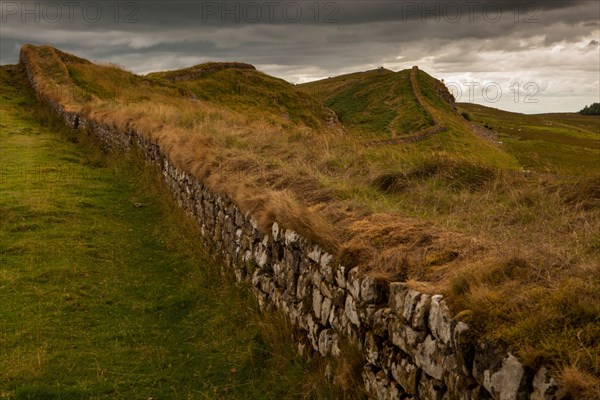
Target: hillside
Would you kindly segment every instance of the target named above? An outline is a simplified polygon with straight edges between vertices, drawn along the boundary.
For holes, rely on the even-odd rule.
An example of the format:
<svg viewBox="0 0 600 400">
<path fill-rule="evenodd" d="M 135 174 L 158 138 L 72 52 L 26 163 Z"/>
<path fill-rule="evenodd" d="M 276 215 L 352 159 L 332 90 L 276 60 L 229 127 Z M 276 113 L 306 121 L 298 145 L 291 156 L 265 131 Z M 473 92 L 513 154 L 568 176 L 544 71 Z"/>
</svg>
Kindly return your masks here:
<svg viewBox="0 0 600 400">
<path fill-rule="evenodd" d="M 455 108 L 453 96 L 442 83 L 425 72 L 417 69 L 394 72 L 381 68 L 374 70 L 344 75 L 298 85 L 299 89 L 321 100 L 323 104 L 337 113 L 340 121 L 354 138 L 368 145 L 380 145 L 417 142 L 416 146 L 419 150 L 438 151 L 471 159 L 476 162 L 506 168 L 516 168 L 518 164 L 514 158 L 478 135 L 467 122 L 460 117 Z M 438 124 L 440 128 L 427 133 Z M 411 72 L 415 75 L 413 80 Z"/>
<path fill-rule="evenodd" d="M 324 89 L 324 103 L 340 114 L 339 124 L 319 101 L 285 82 L 237 65 L 194 67 L 189 71 L 138 76 L 112 66 L 92 64 L 49 47 L 25 46 L 22 51 L 34 72 L 34 84 L 51 100 L 90 119 L 124 130 L 133 129 L 159 143 L 176 165 L 202 179 L 214 192 L 229 196 L 238 207 L 254 214 L 265 233 L 275 220 L 327 248 L 347 267 L 357 266 L 382 280 L 402 279 L 423 290 L 447 294 L 453 308 L 484 337 L 506 342 L 528 366 L 550 361 L 563 370 L 564 379 L 581 379 L 593 387 L 600 373 L 593 354 L 598 354 L 600 278 L 598 264 L 600 213 L 598 176 L 578 180 L 521 174 L 517 158 L 475 132 L 444 95 L 440 82 L 422 71 L 370 72 L 336 80 Z M 445 128 L 414 143 L 388 140 L 408 134 L 402 127 L 402 111 L 394 107 L 412 107 L 406 127 L 420 129 L 432 123 Z M 400 99 L 386 93 L 388 83 Z M 374 139 L 384 142 L 364 145 Z M 422 111 L 432 119 L 421 118 Z M 382 110 L 383 122 L 377 121 Z"/>
<path fill-rule="evenodd" d="M 518 159 L 523 168 L 540 172 L 564 175 L 596 175 L 600 173 L 600 115 L 582 115 L 574 113 L 526 115 L 504 111 L 476 104 L 461 103 L 457 105 L 461 112 L 466 112 L 475 123 L 489 126 L 503 144 L 502 148 Z"/>
<path fill-rule="evenodd" d="M 397 73 L 384 69 L 379 69 L 360 73 L 349 74 L 304 84 L 297 86 L 302 90 L 314 96 L 336 112 L 341 122 L 356 135 L 367 138 L 380 139 L 395 137 L 408 134 L 431 125 L 432 121 L 413 95 L 409 70 L 402 71 Z"/>
</svg>

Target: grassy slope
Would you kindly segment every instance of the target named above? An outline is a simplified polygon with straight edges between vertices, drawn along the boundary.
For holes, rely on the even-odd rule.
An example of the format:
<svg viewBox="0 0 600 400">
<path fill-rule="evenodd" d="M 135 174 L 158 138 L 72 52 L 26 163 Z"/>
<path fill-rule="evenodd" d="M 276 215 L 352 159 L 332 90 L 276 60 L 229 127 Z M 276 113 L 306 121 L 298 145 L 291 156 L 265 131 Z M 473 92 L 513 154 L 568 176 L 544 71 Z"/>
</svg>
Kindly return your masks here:
<svg viewBox="0 0 600 400">
<path fill-rule="evenodd" d="M 344 75 L 307 83 L 297 86 L 302 90 L 318 98 L 337 113 L 342 123 L 359 139 L 379 139 L 407 135 L 418 130 L 431 126 L 432 122 L 414 96 L 410 78 L 410 70 L 395 72 L 383 69 Z M 419 71 L 418 80 L 421 92 L 435 113 L 435 117 L 448 127 L 447 131 L 416 144 L 408 144 L 402 147 L 408 151 L 417 150 L 421 153 L 434 151 L 446 153 L 486 165 L 492 165 L 505 168 L 514 168 L 518 165 L 514 158 L 472 133 L 467 124 L 459 117 L 450 104 L 440 97 L 440 92 L 447 90 L 440 82 L 423 71 Z M 382 168 L 393 166 L 391 162 Z M 387 150 L 375 149 L 376 153 Z"/>
<path fill-rule="evenodd" d="M 101 87 L 110 94 L 129 81 L 132 96 L 74 97 L 71 107 L 121 128 L 132 127 L 159 141 L 178 165 L 203 178 L 213 190 L 230 195 L 243 209 L 252 210 L 265 230 L 274 219 L 335 251 L 344 264 L 382 271 L 385 276 L 409 280 L 423 289 L 446 293 L 455 312 L 465 311 L 462 315 L 486 337 L 504 340 L 529 366 L 547 359 L 559 368 L 579 370 L 584 382 L 598 383 L 597 343 L 600 285 L 598 262 L 600 214 L 599 178 L 573 179 L 518 174 L 515 157 L 472 132 L 465 120 L 439 100 L 440 82 L 420 71 L 418 78 L 424 97 L 447 130 L 416 144 L 364 147 L 351 128 L 346 136 L 285 121 L 278 109 L 275 113 L 261 106 L 250 107 L 252 100 L 264 105 L 264 99 L 242 98 L 243 113 L 235 110 L 241 106 L 233 100 L 223 103 L 217 89 L 213 98 L 195 100 L 189 92 L 210 77 L 194 82 L 173 83 L 154 77 L 139 77 L 108 66 L 89 66 L 85 79 L 81 79 L 82 64 L 70 62 L 62 70 L 58 61 L 39 73 L 47 86 L 77 78 L 77 94 L 85 85 L 87 93 Z M 40 49 L 31 50 L 42 57 L 38 64 L 51 63 L 52 55 L 43 55 Z M 259 96 L 263 97 L 270 91 L 264 88 Z M 572 332 L 587 332 L 582 337 Z M 284 90 L 294 90 L 290 84 Z"/>
<path fill-rule="evenodd" d="M 475 123 L 491 126 L 498 135 L 506 151 L 514 155 L 526 169 L 557 174 L 578 175 L 592 175 L 600 173 L 600 116 L 585 116 L 577 114 L 549 114 L 527 115 L 503 111 L 475 104 L 464 103 L 459 105 L 460 110 L 468 113 Z"/>
<path fill-rule="evenodd" d="M 410 70 L 395 73 L 388 70 L 381 69 L 345 75 L 299 85 L 300 89 L 322 100 L 324 104 L 332 109 L 338 114 L 340 121 L 356 135 L 368 139 L 380 139 L 405 135 L 428 126 L 432 123 L 425 112 L 419 105 L 412 92 L 410 81 Z"/>
<path fill-rule="evenodd" d="M 259 317 L 249 290 L 233 287 L 220 279 L 218 269 L 198 250 L 194 227 L 173 206 L 154 172 L 143 168 L 139 157 L 124 160 L 102 154 L 93 144 L 75 137 L 36 103 L 22 73 L 11 67 L 1 67 L 0 78 L 0 328 L 0 398 L 16 399 L 37 398 L 85 399 L 100 398 L 297 398 L 300 393 L 328 395 L 319 375 L 311 375 L 309 364 L 296 358 L 292 344 L 288 342 L 284 319 L 269 315 Z"/>
<path fill-rule="evenodd" d="M 312 128 L 322 128 L 324 121 L 330 113 L 318 102 L 301 92 L 296 91 L 290 84 L 280 79 L 269 76 L 253 69 L 231 67 L 220 69 L 215 68 L 215 62 L 193 67 L 189 70 L 196 71 L 208 70 L 205 74 L 198 77 L 177 82 L 177 86 L 186 88 L 200 100 L 213 102 L 236 111 L 248 114 L 255 120 L 266 119 L 271 122 L 280 124 L 285 128 L 296 125 L 303 124 Z M 174 71 L 149 74 L 149 78 L 167 79 L 171 76 L 181 75 L 182 71 Z"/>
</svg>

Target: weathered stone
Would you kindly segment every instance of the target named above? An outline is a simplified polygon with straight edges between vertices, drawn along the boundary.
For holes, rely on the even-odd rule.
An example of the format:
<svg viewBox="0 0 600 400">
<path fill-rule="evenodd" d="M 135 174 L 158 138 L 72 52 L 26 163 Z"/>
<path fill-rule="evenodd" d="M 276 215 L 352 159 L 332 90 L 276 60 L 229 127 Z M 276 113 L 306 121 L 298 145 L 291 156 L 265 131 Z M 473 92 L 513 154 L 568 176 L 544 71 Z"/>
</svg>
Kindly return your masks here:
<svg viewBox="0 0 600 400">
<path fill-rule="evenodd" d="M 253 286 L 253 287 L 260 288 L 261 274 L 260 270 L 255 270 L 252 276 L 251 282 Z"/>
<path fill-rule="evenodd" d="M 285 273 L 283 265 L 279 263 L 274 263 L 270 266 L 272 267 L 273 280 L 274 279 L 276 284 L 281 287 L 285 286 L 286 282 L 285 281 Z"/>
<path fill-rule="evenodd" d="M 418 394 L 419 369 L 414 365 L 407 360 L 403 358 L 398 357 L 398 360 L 392 364 L 391 369 L 391 373 L 393 377 L 402 387 L 404 391 L 414 396 Z"/>
<path fill-rule="evenodd" d="M 264 236 L 262 242 L 258 244 L 255 248 L 254 253 L 254 259 L 257 265 L 261 268 L 266 270 L 270 270 L 271 266 L 269 263 L 269 255 L 268 240 L 269 240 L 268 236 Z"/>
<path fill-rule="evenodd" d="M 239 228 L 243 227 L 243 226 L 245 222 L 243 215 L 243 213 L 237 208 L 235 208 L 235 211 L 233 215 L 233 220 L 236 227 Z"/>
<path fill-rule="evenodd" d="M 340 341 L 340 337 L 335 331 L 332 335 L 331 356 L 338 357 L 342 355 L 341 345 Z"/>
<path fill-rule="evenodd" d="M 373 396 L 377 396 L 376 389 L 376 370 L 374 366 L 368 364 L 363 367 L 362 375 L 365 388 L 365 390 L 373 399 Z M 374 397 L 377 398 L 379 397 Z"/>
<path fill-rule="evenodd" d="M 368 327 L 372 327 L 374 322 L 374 315 L 378 308 L 379 307 L 373 304 L 369 304 L 361 308 L 359 308 L 359 317 L 364 324 Z"/>
<path fill-rule="evenodd" d="M 413 354 L 418 343 L 423 342 L 426 333 L 415 331 L 409 326 L 405 325 L 401 320 L 393 320 L 395 321 L 389 325 L 391 341 L 407 354 Z"/>
<path fill-rule="evenodd" d="M 421 296 L 421 293 L 415 290 L 409 289 L 406 292 L 406 296 L 403 303 L 402 316 L 406 322 L 406 323 L 411 324 L 415 308 Z"/>
<path fill-rule="evenodd" d="M 400 399 L 401 392 L 396 383 L 389 380 L 384 371 L 378 370 L 374 367 L 367 364 L 363 370 L 362 376 L 366 392 L 373 398 L 381 400 L 385 400 Z"/>
<path fill-rule="evenodd" d="M 441 381 L 422 376 L 419 382 L 418 389 L 420 398 L 430 400 L 443 400 L 446 389 L 444 385 Z"/>
<path fill-rule="evenodd" d="M 380 366 L 385 370 L 389 372 L 392 364 L 396 359 L 399 352 L 398 348 L 394 345 L 388 340 L 382 340 L 379 350 L 380 356 Z"/>
<path fill-rule="evenodd" d="M 297 242 L 299 238 L 299 235 L 294 231 L 287 229 L 285 232 L 285 242 L 288 246 L 294 243 L 298 243 Z"/>
<path fill-rule="evenodd" d="M 337 307 L 334 305 L 331 310 L 330 315 L 328 320 L 329 324 L 335 331 L 339 332 L 343 332 L 344 330 L 345 329 L 340 320 L 340 315 L 344 314 L 343 313 L 343 307 L 341 308 Z"/>
<path fill-rule="evenodd" d="M 347 278 L 346 274 L 347 270 L 344 266 L 338 266 L 335 271 L 335 280 L 337 284 L 340 288 L 345 289 L 347 286 Z"/>
<path fill-rule="evenodd" d="M 242 230 L 238 228 L 238 229 L 235 230 L 235 239 L 236 243 L 240 243 L 242 238 Z"/>
<path fill-rule="evenodd" d="M 321 255 L 321 250 L 319 246 L 317 245 L 313 245 L 312 249 L 307 253 L 307 257 L 316 263 L 319 263 Z"/>
<path fill-rule="evenodd" d="M 330 329 L 325 329 L 320 332 L 318 342 L 318 350 L 320 354 L 324 357 L 329 355 L 332 350 L 332 346 L 334 342 L 334 338 L 335 332 Z"/>
<path fill-rule="evenodd" d="M 456 354 L 459 365 L 464 375 L 471 375 L 474 352 L 474 348 L 471 342 L 469 327 L 465 322 L 458 321 L 453 331 L 452 343 L 455 354 Z"/>
<path fill-rule="evenodd" d="M 378 342 L 375 335 L 371 332 L 367 332 L 365 335 L 364 353 L 366 361 L 374 365 L 379 365 L 379 348 L 380 344 Z"/>
<path fill-rule="evenodd" d="M 327 264 L 326 266 L 320 266 L 320 270 L 323 277 L 324 282 L 322 283 L 326 284 L 331 287 L 335 285 L 335 280 L 333 268 L 332 269 L 331 265 Z"/>
<path fill-rule="evenodd" d="M 277 222 L 274 222 L 272 226 L 272 236 L 275 241 L 279 240 L 279 235 L 280 231 L 279 226 Z M 236 213 L 236 217 L 238 214 L 240 213 Z"/>
<path fill-rule="evenodd" d="M 299 272 L 300 260 L 300 255 L 298 251 L 294 249 L 285 249 L 283 252 L 284 263 L 286 268 L 286 272 L 295 274 Z"/>
<path fill-rule="evenodd" d="M 343 307 L 345 302 L 346 292 L 344 289 L 340 288 L 335 288 L 332 292 L 332 301 L 335 306 L 339 307 Z"/>
<path fill-rule="evenodd" d="M 321 318 L 320 320 L 322 325 L 326 325 L 329 319 L 333 304 L 332 305 L 332 300 L 326 297 L 323 300 L 321 307 Z"/>
<path fill-rule="evenodd" d="M 306 318 L 307 336 L 312 346 L 315 351 L 319 351 L 319 334 L 320 326 L 318 322 L 312 314 L 308 314 Z"/>
<path fill-rule="evenodd" d="M 324 297 L 328 297 L 329 299 L 333 299 L 333 289 L 331 285 L 324 280 L 321 280 L 318 286 Z"/>
<path fill-rule="evenodd" d="M 432 333 L 435 338 L 440 340 L 443 344 L 447 345 L 451 343 L 452 333 L 452 326 L 450 313 L 445 301 L 443 300 L 443 296 L 439 295 L 436 295 L 431 297 L 431 303 L 429 315 L 429 326 Z"/>
<path fill-rule="evenodd" d="M 321 306 L 323 301 L 323 297 L 318 289 L 314 289 L 312 293 L 312 308 L 317 319 L 321 319 Z"/>
<path fill-rule="evenodd" d="M 272 262 L 284 262 L 285 260 L 285 248 L 280 241 L 275 240 L 271 240 L 270 242 L 271 250 L 271 256 Z"/>
<path fill-rule="evenodd" d="M 359 278 L 358 276 L 359 272 L 358 268 L 354 268 L 348 272 L 347 288 L 350 293 L 353 297 L 355 299 L 360 299 L 360 287 L 361 283 Z"/>
<path fill-rule="evenodd" d="M 327 252 L 323 252 L 321 255 L 320 261 L 319 262 L 322 268 L 325 270 L 327 269 L 332 271 L 332 266 L 331 268 L 330 264 L 333 259 L 333 256 Z M 330 283 L 333 281 L 329 281 Z"/>
<path fill-rule="evenodd" d="M 361 323 L 357 312 L 357 305 L 352 295 L 350 295 L 350 294 L 346 296 L 345 307 L 345 312 L 346 316 L 351 323 L 358 327 L 362 324 Z"/>
<path fill-rule="evenodd" d="M 227 238 L 229 238 L 233 235 L 230 234 L 234 231 L 235 226 L 233 221 L 232 218 L 227 215 L 226 214 L 224 221 L 224 225 L 225 231 L 228 235 L 224 236 Z"/>
<path fill-rule="evenodd" d="M 373 321 L 372 330 L 374 334 L 381 336 L 388 336 L 388 318 L 391 313 L 391 308 L 381 308 L 376 310 L 373 316 Z"/>
<path fill-rule="evenodd" d="M 533 387 L 533 391 L 531 395 L 530 400 L 558 400 L 558 386 L 556 382 L 552 376 L 547 368 L 541 367 L 535 375 L 532 383 Z"/>
<path fill-rule="evenodd" d="M 445 370 L 444 375 L 444 380 L 447 390 L 444 399 L 453 400 L 471 400 L 469 393 L 472 387 L 478 386 L 472 376 L 465 374 L 458 365 L 457 359 L 453 354 L 444 359 Z"/>
<path fill-rule="evenodd" d="M 415 347 L 413 354 L 415 364 L 423 370 L 429 376 L 438 380 L 442 380 L 444 372 L 444 357 L 437 345 L 437 341 L 428 335 L 422 343 L 418 343 Z"/>
<path fill-rule="evenodd" d="M 305 299 L 309 297 L 311 294 L 311 286 L 308 279 L 304 275 L 300 275 L 298 278 L 297 288 L 296 293 L 297 298 L 301 299 Z"/>
<path fill-rule="evenodd" d="M 394 313 L 399 316 L 403 316 L 404 307 L 404 303 L 408 289 L 408 285 L 406 283 L 398 282 L 394 282 L 390 284 L 389 306 Z"/>
<path fill-rule="evenodd" d="M 253 217 L 251 215 L 248 219 L 253 229 L 254 230 L 258 230 L 259 228 L 257 220 Z"/>
<path fill-rule="evenodd" d="M 412 317 L 412 326 L 416 329 L 422 331 L 426 331 L 428 322 L 429 310 L 431 302 L 431 297 L 426 294 L 422 294 L 419 299 L 414 308 L 414 311 Z"/>
<path fill-rule="evenodd" d="M 511 354 L 506 355 L 501 349 L 496 348 L 490 343 L 484 342 L 476 349 L 473 367 L 473 374 L 476 379 L 495 399 L 502 400 L 523 400 L 528 397 L 527 384 L 527 377 L 524 369 L 520 362 Z"/>
<path fill-rule="evenodd" d="M 365 276 L 360 283 L 360 297 L 363 302 L 368 303 L 372 303 L 376 302 L 379 296 L 377 283 L 374 278 L 369 276 Z"/>
</svg>

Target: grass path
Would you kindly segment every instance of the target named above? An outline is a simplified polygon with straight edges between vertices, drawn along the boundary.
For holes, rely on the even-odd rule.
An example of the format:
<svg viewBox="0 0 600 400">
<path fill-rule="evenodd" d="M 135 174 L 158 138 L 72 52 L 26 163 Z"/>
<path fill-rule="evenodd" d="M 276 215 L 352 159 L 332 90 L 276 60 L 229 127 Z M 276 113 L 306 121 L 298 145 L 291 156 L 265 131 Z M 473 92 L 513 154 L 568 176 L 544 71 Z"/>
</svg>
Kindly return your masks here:
<svg viewBox="0 0 600 400">
<path fill-rule="evenodd" d="M 248 291 L 226 283 L 198 248 L 193 228 L 172 204 L 152 171 L 140 166 L 141 160 L 132 154 L 129 159 L 101 154 L 92 142 L 76 138 L 56 121 L 33 99 L 22 73 L 14 67 L 1 67 L 0 75 L 0 399 L 38 399 L 125 398 L 129 399 L 298 398 L 301 393 L 327 397 L 326 388 L 310 384 L 316 378 L 308 363 L 297 359 L 277 316 L 259 316 Z"/>
</svg>

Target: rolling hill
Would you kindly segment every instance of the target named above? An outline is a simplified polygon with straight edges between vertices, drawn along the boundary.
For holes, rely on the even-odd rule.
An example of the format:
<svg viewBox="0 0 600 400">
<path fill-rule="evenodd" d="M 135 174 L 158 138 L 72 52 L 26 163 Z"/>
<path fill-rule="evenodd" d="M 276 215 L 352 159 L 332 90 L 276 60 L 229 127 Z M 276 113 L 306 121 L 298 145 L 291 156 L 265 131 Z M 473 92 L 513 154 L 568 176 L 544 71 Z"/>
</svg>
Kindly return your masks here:
<svg viewBox="0 0 600 400">
<path fill-rule="evenodd" d="M 600 116 L 594 115 L 582 115 L 575 113 L 563 113 L 528 115 L 513 113 L 475 104 L 461 103 L 457 108 L 462 112 L 466 112 L 475 123 L 486 125 L 495 132 L 505 151 L 513 155 L 525 169 L 564 175 L 592 175 L 600 173 Z"/>
<path fill-rule="evenodd" d="M 378 70 L 337 77 L 297 87 L 243 64 L 207 64 L 180 70 L 140 76 L 110 65 L 98 65 L 49 47 L 24 46 L 21 57 L 27 60 L 33 84 L 49 101 L 78 114 L 81 121 L 93 121 L 116 130 L 135 130 L 161 146 L 177 166 L 202 179 L 212 191 L 229 197 L 241 209 L 253 213 L 265 233 L 275 220 L 330 251 L 340 263 L 378 276 L 381 280 L 403 279 L 425 291 L 446 294 L 455 314 L 460 313 L 483 337 L 506 342 L 526 366 L 548 361 L 576 376 L 594 381 L 600 373 L 594 354 L 598 354 L 600 278 L 598 264 L 600 213 L 599 175 L 592 169 L 589 177 L 563 177 L 521 173 L 525 150 L 506 148 L 481 135 L 459 112 L 464 108 L 477 121 L 486 121 L 493 126 L 509 126 L 508 120 L 486 120 L 487 111 L 454 104 L 441 82 L 418 69 L 397 72 Z M 562 126 L 585 143 L 594 144 L 591 128 L 576 133 Z M 437 128 L 413 142 L 405 139 L 432 128 Z"/>
</svg>

